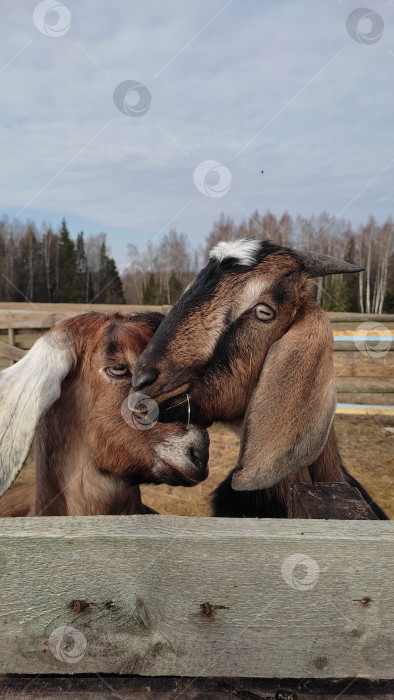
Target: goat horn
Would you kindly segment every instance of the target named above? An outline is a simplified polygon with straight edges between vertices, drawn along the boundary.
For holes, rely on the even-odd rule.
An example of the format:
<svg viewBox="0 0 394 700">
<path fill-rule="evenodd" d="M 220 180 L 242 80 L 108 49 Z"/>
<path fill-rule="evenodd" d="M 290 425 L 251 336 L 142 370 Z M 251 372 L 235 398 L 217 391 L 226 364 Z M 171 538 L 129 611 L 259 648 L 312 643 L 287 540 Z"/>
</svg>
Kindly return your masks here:
<svg viewBox="0 0 394 700">
<path fill-rule="evenodd" d="M 309 251 L 299 251 L 294 251 L 301 262 L 305 270 L 310 278 L 321 277 L 332 274 L 351 273 L 361 272 L 366 268 L 357 266 L 345 261 L 326 255 Z"/>
</svg>

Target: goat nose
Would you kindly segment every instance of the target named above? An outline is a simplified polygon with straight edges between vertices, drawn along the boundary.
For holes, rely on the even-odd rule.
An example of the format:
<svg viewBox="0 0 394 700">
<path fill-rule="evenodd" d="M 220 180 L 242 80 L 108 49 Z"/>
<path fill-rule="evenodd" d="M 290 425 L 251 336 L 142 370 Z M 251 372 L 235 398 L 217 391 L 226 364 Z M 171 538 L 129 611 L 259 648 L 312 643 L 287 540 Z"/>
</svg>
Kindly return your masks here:
<svg viewBox="0 0 394 700">
<path fill-rule="evenodd" d="M 138 372 L 133 375 L 132 381 L 132 385 L 134 390 L 139 391 L 154 383 L 158 375 L 158 370 L 153 369 L 146 371 Z"/>
</svg>

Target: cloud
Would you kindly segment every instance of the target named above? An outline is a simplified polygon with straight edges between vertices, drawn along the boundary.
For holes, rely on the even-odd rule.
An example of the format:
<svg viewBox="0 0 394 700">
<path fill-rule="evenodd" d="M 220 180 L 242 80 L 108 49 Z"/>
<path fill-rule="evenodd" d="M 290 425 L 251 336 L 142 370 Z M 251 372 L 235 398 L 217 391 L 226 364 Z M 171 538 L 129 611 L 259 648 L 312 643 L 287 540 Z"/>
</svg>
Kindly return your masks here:
<svg viewBox="0 0 394 700">
<path fill-rule="evenodd" d="M 394 57 L 391 53 L 393 8 L 376 1 L 373 9 L 382 15 L 385 25 L 383 37 L 371 47 L 355 42 L 346 31 L 346 18 L 357 3 L 274 2 L 206 0 L 182 5 L 171 0 L 161 3 L 93 0 L 65 2 L 71 13 L 71 28 L 57 39 L 40 33 L 32 22 L 36 2 L 24 2 L 23 11 L 10 0 L 3 0 L 0 8 L 3 29 L 0 83 L 3 99 L 0 132 L 2 159 L 0 183 L 4 213 L 35 217 L 41 211 L 49 218 L 59 215 L 107 232 L 118 261 L 128 241 L 138 243 L 173 224 L 200 242 L 222 210 L 239 220 L 256 209 L 307 215 L 326 209 L 331 215 L 343 210 L 357 224 L 371 213 L 380 221 L 390 214 L 393 148 L 392 131 Z M 221 161 L 232 173 L 231 187 L 225 197 L 211 198 L 197 191 L 192 179 L 197 164 L 207 160 Z M 152 93 L 151 107 L 143 117 L 127 117 L 114 107 L 113 90 L 123 80 L 140 80 Z"/>
</svg>

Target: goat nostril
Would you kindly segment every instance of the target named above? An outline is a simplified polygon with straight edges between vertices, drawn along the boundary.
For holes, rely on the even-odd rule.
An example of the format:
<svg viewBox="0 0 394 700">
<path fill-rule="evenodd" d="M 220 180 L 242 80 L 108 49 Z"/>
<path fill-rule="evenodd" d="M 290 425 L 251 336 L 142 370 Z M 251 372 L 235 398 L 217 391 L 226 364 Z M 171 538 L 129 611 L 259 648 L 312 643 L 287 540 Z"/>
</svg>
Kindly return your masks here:
<svg viewBox="0 0 394 700">
<path fill-rule="evenodd" d="M 134 374 L 132 381 L 132 385 L 134 390 L 139 391 L 150 385 L 155 381 L 159 373 L 154 369 L 140 373 Z"/>
</svg>

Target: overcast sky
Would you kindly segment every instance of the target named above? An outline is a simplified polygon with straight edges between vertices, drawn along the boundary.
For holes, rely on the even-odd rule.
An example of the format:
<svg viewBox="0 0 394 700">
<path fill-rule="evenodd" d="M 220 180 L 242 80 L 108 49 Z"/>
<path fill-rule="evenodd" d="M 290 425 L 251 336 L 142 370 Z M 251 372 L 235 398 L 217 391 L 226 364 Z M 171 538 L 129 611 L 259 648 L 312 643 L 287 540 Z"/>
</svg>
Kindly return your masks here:
<svg viewBox="0 0 394 700">
<path fill-rule="evenodd" d="M 187 234 L 192 245 L 201 243 L 222 210 L 238 222 L 255 211 L 309 215 L 325 210 L 359 224 L 372 213 L 380 223 L 392 212 L 394 160 L 393 120 L 394 84 L 394 2 L 366 0 L 370 12 L 353 13 L 361 4 L 352 0 L 275 0 L 111 0 L 45 0 L 45 4 L 27 0 L 0 0 L 0 153 L 0 214 L 58 225 L 64 215 L 74 236 L 82 228 L 86 235 L 107 231 L 110 248 L 121 268 L 127 263 L 127 243 L 143 244 L 173 227 Z"/>
</svg>

